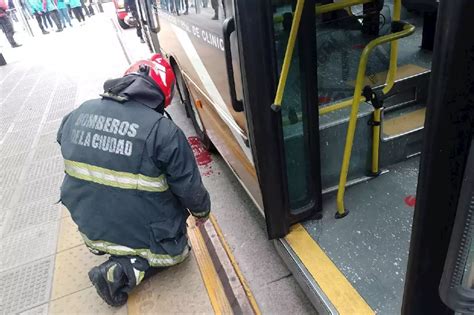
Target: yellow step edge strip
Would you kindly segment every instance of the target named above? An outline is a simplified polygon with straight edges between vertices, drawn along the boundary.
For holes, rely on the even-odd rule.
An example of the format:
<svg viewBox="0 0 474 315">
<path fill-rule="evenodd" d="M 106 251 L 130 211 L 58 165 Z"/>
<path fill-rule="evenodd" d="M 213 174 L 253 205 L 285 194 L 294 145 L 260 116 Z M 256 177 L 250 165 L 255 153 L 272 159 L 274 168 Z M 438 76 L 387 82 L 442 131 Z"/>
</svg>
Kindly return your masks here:
<svg viewBox="0 0 474 315">
<path fill-rule="evenodd" d="M 204 239 L 199 229 L 194 224 L 194 220 L 189 220 L 190 226 L 188 229 L 188 235 L 192 247 L 192 251 L 196 259 L 205 286 L 212 306 L 214 310 L 215 314 L 233 314 L 231 306 L 228 300 L 223 287 L 206 246 Z"/>
<path fill-rule="evenodd" d="M 397 81 L 403 79 L 407 77 L 414 76 L 424 72 L 428 71 L 428 69 L 422 67 L 414 64 L 407 64 L 398 67 L 397 73 L 395 79 Z M 369 85 L 373 87 L 378 86 L 384 84 L 388 73 L 387 71 L 367 75 L 364 82 L 364 86 Z M 355 86 L 355 81 L 348 81 L 347 84 L 351 86 Z"/>
<path fill-rule="evenodd" d="M 376 314 L 363 298 L 313 239 L 301 224 L 292 225 L 290 232 L 285 238 L 288 243 L 317 283 L 336 309 L 342 315 L 349 315 Z"/>
<path fill-rule="evenodd" d="M 424 126 L 426 110 L 426 108 L 422 108 L 405 114 L 400 116 L 387 119 L 384 120 L 382 126 L 384 136 L 395 136 L 409 132 L 415 130 Z"/>
</svg>

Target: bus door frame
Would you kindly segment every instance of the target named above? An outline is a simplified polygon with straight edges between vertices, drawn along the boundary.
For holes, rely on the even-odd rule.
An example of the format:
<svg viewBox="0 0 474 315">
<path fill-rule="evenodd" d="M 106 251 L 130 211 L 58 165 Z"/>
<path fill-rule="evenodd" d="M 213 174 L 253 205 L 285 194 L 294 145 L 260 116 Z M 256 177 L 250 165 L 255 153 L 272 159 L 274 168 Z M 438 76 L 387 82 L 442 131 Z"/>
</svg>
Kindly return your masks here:
<svg viewBox="0 0 474 315">
<path fill-rule="evenodd" d="M 302 98 L 305 102 L 304 109 L 304 118 L 305 140 L 310 155 L 309 190 L 313 201 L 308 207 L 292 213 L 289 207 L 289 199 L 281 112 L 275 112 L 271 108 L 275 95 L 278 77 L 273 25 L 273 12 L 271 0 L 234 0 L 235 15 L 240 57 L 245 109 L 254 160 L 263 200 L 267 230 L 269 239 L 280 238 L 289 233 L 290 225 L 306 219 L 318 217 L 322 209 L 322 197 L 320 171 L 319 126 L 316 71 L 304 71 L 302 78 Z M 306 0 L 298 35 L 298 41 L 300 56 L 300 66 L 316 64 L 316 41 L 314 0 Z"/>
</svg>

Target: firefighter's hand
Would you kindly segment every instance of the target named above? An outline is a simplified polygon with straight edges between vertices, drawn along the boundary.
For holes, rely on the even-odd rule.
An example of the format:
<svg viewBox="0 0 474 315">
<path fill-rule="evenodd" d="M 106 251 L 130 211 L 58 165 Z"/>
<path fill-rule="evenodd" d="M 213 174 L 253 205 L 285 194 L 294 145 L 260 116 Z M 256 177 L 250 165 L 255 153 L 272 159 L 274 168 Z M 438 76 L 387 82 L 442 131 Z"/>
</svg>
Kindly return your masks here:
<svg viewBox="0 0 474 315">
<path fill-rule="evenodd" d="M 202 226 L 209 218 L 209 216 L 205 216 L 207 217 L 197 218 L 196 216 L 195 221 L 195 225 L 198 227 Z"/>
</svg>

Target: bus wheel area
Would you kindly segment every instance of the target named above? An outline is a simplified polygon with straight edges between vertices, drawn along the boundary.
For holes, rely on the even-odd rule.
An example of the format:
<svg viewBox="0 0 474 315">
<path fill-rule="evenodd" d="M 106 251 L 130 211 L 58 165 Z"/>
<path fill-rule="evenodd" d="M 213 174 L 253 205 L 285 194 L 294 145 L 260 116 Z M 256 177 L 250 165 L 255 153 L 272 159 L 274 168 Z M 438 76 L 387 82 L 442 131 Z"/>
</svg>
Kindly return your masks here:
<svg viewBox="0 0 474 315">
<path fill-rule="evenodd" d="M 176 77 L 177 93 L 176 93 L 185 109 L 186 115 L 191 121 L 195 132 L 206 150 L 210 151 L 217 152 L 212 142 L 209 138 L 207 134 L 198 109 L 198 106 L 202 108 L 202 104 L 200 100 L 194 100 L 193 96 L 189 92 L 188 86 L 183 77 L 183 75 L 179 67 L 173 59 L 171 61 Z"/>
</svg>

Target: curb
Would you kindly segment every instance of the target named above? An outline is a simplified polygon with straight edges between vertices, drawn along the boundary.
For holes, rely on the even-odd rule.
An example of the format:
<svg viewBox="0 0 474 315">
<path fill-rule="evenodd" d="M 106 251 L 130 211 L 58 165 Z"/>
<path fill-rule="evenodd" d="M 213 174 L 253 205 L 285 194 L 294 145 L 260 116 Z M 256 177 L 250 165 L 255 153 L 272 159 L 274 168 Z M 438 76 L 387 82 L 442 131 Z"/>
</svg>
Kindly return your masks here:
<svg viewBox="0 0 474 315">
<path fill-rule="evenodd" d="M 231 306 L 232 310 L 235 314 L 261 314 L 254 297 L 244 278 L 232 253 L 230 248 L 227 244 L 214 216 L 211 214 L 210 218 L 200 229 L 212 260 L 220 280 L 224 288 L 224 291 Z"/>
</svg>

